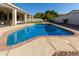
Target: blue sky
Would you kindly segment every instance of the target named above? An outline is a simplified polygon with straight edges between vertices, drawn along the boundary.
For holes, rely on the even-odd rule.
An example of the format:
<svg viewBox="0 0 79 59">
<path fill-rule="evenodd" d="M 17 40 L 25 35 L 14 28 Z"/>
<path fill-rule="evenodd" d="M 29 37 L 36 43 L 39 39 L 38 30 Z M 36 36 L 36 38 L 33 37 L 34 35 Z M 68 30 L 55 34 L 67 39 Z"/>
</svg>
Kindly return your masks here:
<svg viewBox="0 0 79 59">
<path fill-rule="evenodd" d="M 72 10 L 79 10 L 79 3 L 15 3 L 15 5 L 23 9 L 27 12 L 33 15 L 37 13 L 38 12 L 45 12 L 47 10 L 54 10 L 60 14 L 62 14 L 70 12 Z"/>
</svg>

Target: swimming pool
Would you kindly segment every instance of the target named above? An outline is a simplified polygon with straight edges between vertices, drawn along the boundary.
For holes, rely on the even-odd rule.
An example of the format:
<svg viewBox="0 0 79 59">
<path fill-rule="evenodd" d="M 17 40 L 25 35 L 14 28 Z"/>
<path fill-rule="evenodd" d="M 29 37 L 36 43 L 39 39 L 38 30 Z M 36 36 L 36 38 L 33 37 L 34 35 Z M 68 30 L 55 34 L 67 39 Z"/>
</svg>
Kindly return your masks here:
<svg viewBox="0 0 79 59">
<path fill-rule="evenodd" d="M 28 40 L 35 37 L 40 36 L 54 35 L 73 35 L 73 33 L 69 31 L 56 26 L 49 24 L 34 24 L 36 25 L 29 26 L 22 29 L 18 30 L 17 31 L 12 33 L 8 35 L 7 40 L 7 46 L 11 46 L 22 42 L 26 40 Z"/>
</svg>

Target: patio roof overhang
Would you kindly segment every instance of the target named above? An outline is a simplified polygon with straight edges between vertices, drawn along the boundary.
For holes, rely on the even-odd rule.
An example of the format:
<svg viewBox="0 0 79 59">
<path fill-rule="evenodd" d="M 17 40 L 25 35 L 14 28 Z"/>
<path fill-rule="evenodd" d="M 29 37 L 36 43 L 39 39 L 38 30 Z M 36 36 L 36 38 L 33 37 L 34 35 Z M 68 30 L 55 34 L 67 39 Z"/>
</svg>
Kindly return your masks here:
<svg viewBox="0 0 79 59">
<path fill-rule="evenodd" d="M 0 3 L 0 6 L 6 7 L 11 9 L 11 10 L 15 9 L 19 12 L 26 14 L 30 15 L 32 15 L 28 13 L 22 9 L 18 7 L 13 4 L 9 3 Z"/>
<path fill-rule="evenodd" d="M 21 20 L 24 21 L 24 23 L 28 22 L 28 19 L 30 21 L 32 20 L 33 16 L 22 9 L 16 6 L 14 4 L 11 4 L 11 3 L 0 3 L 0 11 L 4 13 L 4 15 L 7 14 L 7 20 L 10 20 L 11 19 L 11 23 L 12 23 L 12 25 L 16 25 L 18 20 Z M 4 20 L 3 18 L 6 18 L 1 16 L 2 17 L 1 20 Z M 11 15 L 11 17 L 8 16 Z M 6 20 L 6 19 L 5 20 Z"/>
</svg>

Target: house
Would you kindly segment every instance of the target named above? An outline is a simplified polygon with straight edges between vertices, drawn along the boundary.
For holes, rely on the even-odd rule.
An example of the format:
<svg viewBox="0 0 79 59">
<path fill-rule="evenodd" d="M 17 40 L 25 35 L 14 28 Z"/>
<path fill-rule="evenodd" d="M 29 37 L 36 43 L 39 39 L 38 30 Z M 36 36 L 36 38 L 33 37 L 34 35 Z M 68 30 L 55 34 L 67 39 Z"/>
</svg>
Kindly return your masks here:
<svg viewBox="0 0 79 59">
<path fill-rule="evenodd" d="M 0 25 L 17 25 L 19 23 L 26 23 L 31 21 L 33 17 L 33 16 L 25 11 L 18 7 L 13 4 L 9 3 L 0 3 Z"/>
<path fill-rule="evenodd" d="M 63 23 L 65 19 L 66 20 L 69 20 L 67 22 L 68 24 L 79 25 L 79 10 L 72 10 L 72 11 L 66 14 L 60 15 L 58 16 L 60 17 L 55 18 L 55 22 L 59 23 Z"/>
</svg>

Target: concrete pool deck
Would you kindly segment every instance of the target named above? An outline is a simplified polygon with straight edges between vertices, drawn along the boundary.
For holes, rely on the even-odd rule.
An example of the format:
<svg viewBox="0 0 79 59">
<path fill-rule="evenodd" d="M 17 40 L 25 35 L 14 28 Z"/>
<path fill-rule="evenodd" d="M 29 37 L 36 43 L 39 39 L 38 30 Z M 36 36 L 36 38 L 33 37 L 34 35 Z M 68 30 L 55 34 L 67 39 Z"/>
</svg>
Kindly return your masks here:
<svg viewBox="0 0 79 59">
<path fill-rule="evenodd" d="M 69 54 L 74 55 L 79 55 L 79 35 L 69 35 L 71 36 L 67 35 L 69 36 L 43 36 L 39 37 L 41 36 L 31 39 L 30 38 L 30 42 L 25 42 L 21 45 L 15 48 L 12 48 L 15 46 L 8 47 L 8 49 L 4 51 L 0 51 L 0 55 L 7 56 L 44 56 L 59 55 L 64 55 L 64 53 L 61 52 L 65 51 L 63 52 L 69 52 L 65 54 L 68 55 L 71 55 Z M 14 26 L 12 30 L 14 29 L 14 31 L 17 27 L 19 29 L 25 27 L 23 26 L 28 26 L 26 25 L 20 25 L 18 26 Z M 4 32 L 9 31 L 8 27 L 5 31 L 4 29 L 3 32 L 1 31 L 2 33 L 6 33 Z M 78 34 L 77 31 L 70 29 L 69 30 L 73 31 Z M 3 44 L 0 42 L 0 46 Z M 29 25 L 31 25 L 30 23 Z M 0 40 L 1 41 L 3 39 Z M 73 53 L 74 52 L 76 53 Z"/>
</svg>

